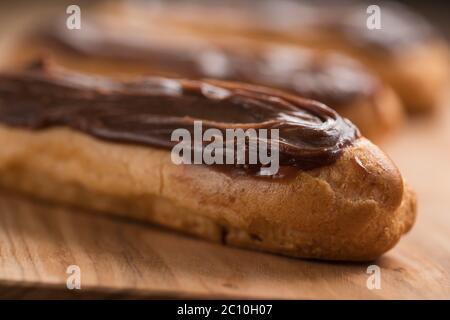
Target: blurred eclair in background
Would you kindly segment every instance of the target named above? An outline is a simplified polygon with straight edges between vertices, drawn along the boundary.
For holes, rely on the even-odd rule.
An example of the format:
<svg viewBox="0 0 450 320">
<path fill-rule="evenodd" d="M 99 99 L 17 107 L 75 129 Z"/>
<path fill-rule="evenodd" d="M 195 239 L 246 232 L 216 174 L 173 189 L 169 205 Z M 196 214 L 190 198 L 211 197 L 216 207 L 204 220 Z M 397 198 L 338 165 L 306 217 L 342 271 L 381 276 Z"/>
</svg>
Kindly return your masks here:
<svg viewBox="0 0 450 320">
<path fill-rule="evenodd" d="M 222 11 L 213 11 L 213 6 L 195 7 L 185 7 L 180 3 L 158 6 L 132 2 L 114 2 L 95 6 L 83 16 L 83 24 L 80 31 L 57 27 L 65 22 L 57 18 L 37 28 L 21 41 L 11 56 L 15 64 L 22 64 L 40 56 L 46 56 L 55 63 L 74 70 L 124 78 L 150 74 L 175 77 L 208 78 L 245 82 L 282 89 L 326 104 L 354 122 L 367 137 L 377 141 L 401 125 L 404 112 L 400 101 L 390 86 L 383 83 L 362 64 L 344 53 L 323 51 L 293 43 L 282 43 L 273 39 L 261 39 L 243 33 L 225 32 L 228 25 Z M 202 10 L 212 10 L 201 23 L 207 23 L 210 19 L 221 23 L 222 33 L 215 35 L 216 26 L 210 30 L 190 23 L 191 11 L 187 8 L 195 8 L 192 14 L 201 14 Z M 178 21 L 173 12 L 179 12 L 186 20 Z"/>
</svg>

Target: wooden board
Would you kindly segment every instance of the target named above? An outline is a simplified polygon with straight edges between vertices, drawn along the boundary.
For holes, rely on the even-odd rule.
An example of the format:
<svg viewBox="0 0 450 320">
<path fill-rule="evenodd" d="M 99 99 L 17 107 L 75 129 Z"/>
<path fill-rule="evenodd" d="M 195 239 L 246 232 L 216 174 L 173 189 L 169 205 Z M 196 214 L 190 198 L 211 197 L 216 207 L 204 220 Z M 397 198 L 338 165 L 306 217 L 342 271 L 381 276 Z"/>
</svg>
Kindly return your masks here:
<svg viewBox="0 0 450 320">
<path fill-rule="evenodd" d="M 179 235 L 172 232 L 147 225 L 96 216 L 83 211 L 49 205 L 4 192 L 0 192 L 0 297 L 76 297 L 87 298 L 106 297 L 127 298 L 131 297 L 266 298 L 401 298 L 450 298 L 450 109 L 445 109 L 443 114 L 432 119 L 414 119 L 385 146 L 419 194 L 419 216 L 415 227 L 395 248 L 374 263 L 381 267 L 381 290 L 369 290 L 366 285 L 368 263 L 328 263 L 295 259 L 226 247 Z M 81 290 L 75 292 L 66 289 L 66 267 L 77 264 L 81 270 Z"/>
<path fill-rule="evenodd" d="M 429 119 L 412 119 L 404 129 L 383 146 L 397 163 L 410 183 L 417 191 L 419 199 L 419 216 L 415 227 L 395 248 L 374 263 L 381 267 L 381 290 L 369 290 L 366 285 L 368 264 L 330 263 L 293 259 L 221 246 L 182 236 L 165 230 L 142 224 L 100 217 L 78 210 L 48 205 L 3 191 L 0 192 L 0 298 L 62 298 L 66 297 L 85 298 L 180 298 L 184 297 L 205 298 L 299 298 L 303 299 L 326 298 L 397 298 L 401 299 L 422 298 L 450 299 L 450 108 L 445 108 L 441 114 Z M 66 286 L 66 270 L 69 265 L 78 265 L 81 270 L 81 290 L 68 290 Z M 10 19 L 1 19 L 11 32 L 13 14 L 10 10 L 4 11 Z"/>
</svg>

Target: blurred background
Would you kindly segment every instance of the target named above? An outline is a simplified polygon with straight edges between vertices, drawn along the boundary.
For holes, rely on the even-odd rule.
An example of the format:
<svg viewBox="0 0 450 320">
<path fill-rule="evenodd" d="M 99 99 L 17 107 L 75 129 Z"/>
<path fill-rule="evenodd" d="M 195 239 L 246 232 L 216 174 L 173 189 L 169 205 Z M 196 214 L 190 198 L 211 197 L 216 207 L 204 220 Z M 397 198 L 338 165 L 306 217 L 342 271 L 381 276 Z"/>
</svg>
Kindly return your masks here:
<svg viewBox="0 0 450 320">
<path fill-rule="evenodd" d="M 396 1 L 407 5 L 419 12 L 425 17 L 449 39 L 450 39 L 450 21 L 449 17 L 450 5 L 449 1 L 430 1 L 408 0 L 398 0 Z M 106 0 L 78 0 L 74 1 L 64 0 L 16 0 L 14 1 L 0 1 L 0 11 L 4 16 L 6 15 L 13 19 L 18 19 L 19 16 L 14 16 L 16 10 L 33 11 L 37 14 L 44 8 L 64 6 L 71 4 L 90 5 L 101 2 Z M 217 2 L 239 3 L 241 0 L 228 0 L 224 1 L 214 0 L 202 0 L 206 3 Z M 381 3 L 383 2 L 374 0 L 367 3 L 374 4 Z M 165 2 L 180 2 L 180 0 L 165 0 Z M 342 3 L 346 2 L 346 0 L 338 0 L 332 2 Z M 259 0 L 253 0 L 256 6 Z M 189 2 L 189 0 L 185 0 L 184 2 Z M 306 1 L 296 1 L 298 2 L 304 2 Z M 201 1 L 196 0 L 197 3 Z M 295 2 L 296 0 L 291 0 Z"/>
</svg>

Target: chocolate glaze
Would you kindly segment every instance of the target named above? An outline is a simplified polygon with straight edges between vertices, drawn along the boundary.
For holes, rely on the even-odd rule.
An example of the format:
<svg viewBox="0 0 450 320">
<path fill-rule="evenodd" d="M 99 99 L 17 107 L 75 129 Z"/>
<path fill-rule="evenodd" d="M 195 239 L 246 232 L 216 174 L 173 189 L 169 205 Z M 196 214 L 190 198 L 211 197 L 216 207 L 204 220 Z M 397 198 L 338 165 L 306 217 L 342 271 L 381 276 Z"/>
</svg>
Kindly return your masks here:
<svg viewBox="0 0 450 320">
<path fill-rule="evenodd" d="M 193 120 L 203 120 L 203 129 L 216 128 L 220 130 L 242 128 L 268 129 L 277 128 L 279 132 L 280 165 L 297 167 L 301 169 L 310 169 L 333 163 L 342 153 L 345 147 L 351 144 L 360 134 L 355 126 L 334 111 L 322 104 L 270 89 L 228 82 L 183 80 L 164 78 L 147 78 L 132 82 L 121 82 L 59 70 L 43 70 L 39 64 L 32 69 L 20 73 L 0 74 L 0 123 L 35 130 L 42 130 L 50 127 L 65 126 L 105 140 L 169 149 L 178 142 L 171 142 L 170 137 L 173 129 L 184 128 L 193 131 Z"/>
<path fill-rule="evenodd" d="M 94 16 L 83 18 L 83 29 L 75 31 L 57 27 L 44 28 L 39 35 L 48 45 L 62 49 L 64 53 L 72 54 L 75 59 L 85 58 L 112 59 L 116 62 L 138 62 L 142 64 L 142 73 L 148 72 L 192 78 L 212 78 L 224 80 L 239 81 L 283 89 L 305 97 L 320 101 L 336 109 L 347 106 L 359 98 L 373 96 L 379 87 L 379 82 L 355 61 L 338 54 L 321 54 L 305 48 L 265 43 L 253 48 L 251 43 L 230 42 L 216 40 L 210 41 L 205 37 L 168 32 L 164 36 L 156 35 L 154 30 L 144 29 L 133 30 L 125 23 L 120 24 L 122 30 L 116 30 L 114 26 Z"/>
</svg>

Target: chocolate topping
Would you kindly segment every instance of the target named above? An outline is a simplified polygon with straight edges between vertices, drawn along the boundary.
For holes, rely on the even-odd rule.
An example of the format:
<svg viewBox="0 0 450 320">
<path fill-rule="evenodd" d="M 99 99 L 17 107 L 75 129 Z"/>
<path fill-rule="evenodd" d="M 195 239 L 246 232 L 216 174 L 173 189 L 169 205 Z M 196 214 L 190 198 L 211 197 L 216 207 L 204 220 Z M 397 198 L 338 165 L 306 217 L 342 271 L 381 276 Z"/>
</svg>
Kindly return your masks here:
<svg viewBox="0 0 450 320">
<path fill-rule="evenodd" d="M 216 128 L 220 130 L 242 128 L 269 129 L 278 128 L 279 132 L 280 165 L 294 166 L 303 169 L 310 169 L 333 163 L 342 153 L 344 148 L 359 136 L 359 132 L 354 125 L 323 104 L 283 93 L 276 90 L 228 82 L 214 81 L 200 81 L 151 77 L 131 82 L 122 82 L 58 70 L 42 70 L 39 65 L 35 68 L 18 73 L 0 74 L 0 123 L 35 130 L 42 130 L 50 127 L 65 126 L 107 140 L 169 149 L 177 143 L 170 140 L 173 129 L 182 128 L 192 131 L 194 120 L 202 120 L 204 128 Z"/>
</svg>

